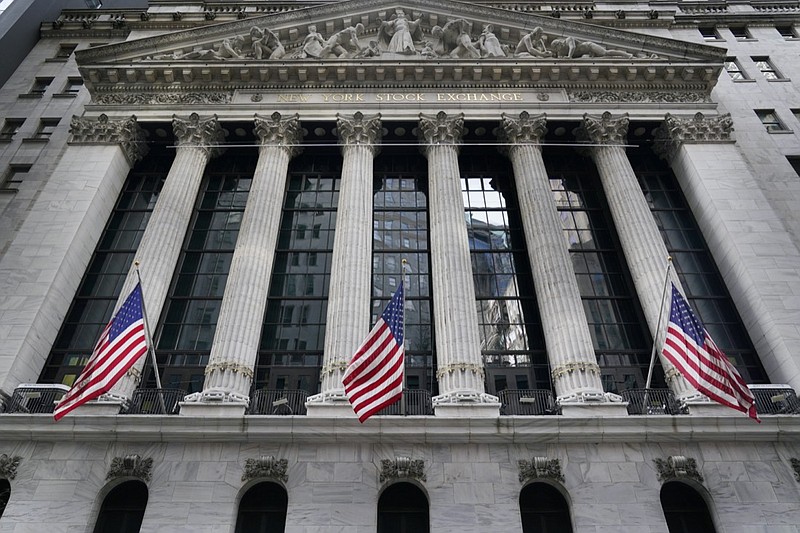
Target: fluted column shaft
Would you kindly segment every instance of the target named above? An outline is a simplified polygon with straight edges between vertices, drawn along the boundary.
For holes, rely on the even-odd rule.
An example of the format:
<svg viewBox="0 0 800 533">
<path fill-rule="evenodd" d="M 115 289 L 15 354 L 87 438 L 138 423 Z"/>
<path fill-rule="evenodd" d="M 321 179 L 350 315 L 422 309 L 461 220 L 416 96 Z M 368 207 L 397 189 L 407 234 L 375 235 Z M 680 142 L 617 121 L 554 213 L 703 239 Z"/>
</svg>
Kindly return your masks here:
<svg viewBox="0 0 800 533">
<path fill-rule="evenodd" d="M 380 115 L 366 117 L 357 112 L 352 118 L 337 116 L 337 130 L 342 148 L 343 162 L 337 211 L 328 300 L 321 393 L 323 399 L 332 393 L 336 396 L 343 395 L 342 378 L 348 363 L 366 336 L 370 328 L 371 309 L 370 304 L 371 295 L 373 219 L 373 161 L 381 135 Z"/>
<path fill-rule="evenodd" d="M 298 115 L 282 121 L 280 113 L 274 113 L 271 118 L 255 116 L 255 132 L 261 140 L 258 160 L 240 227 L 222 302 L 204 385 L 200 400 L 222 400 L 247 403 L 255 367 L 274 259 L 282 210 L 282 196 L 291 157 L 299 151 L 298 144 L 302 136 Z"/>
<path fill-rule="evenodd" d="M 598 400 L 603 398 L 603 389 L 590 331 L 583 307 L 579 289 L 564 237 L 561 221 L 553 197 L 539 142 L 546 132 L 544 115 L 531 117 L 524 111 L 517 119 L 503 115 L 502 122 L 503 131 L 510 144 L 507 150 L 513 166 L 521 215 L 537 298 L 555 390 L 560 403 L 585 400 Z"/>
<path fill-rule="evenodd" d="M 664 286 L 668 252 L 623 146 L 625 142 L 629 121 L 626 115 L 614 120 L 607 111 L 601 118 L 585 115 L 581 132 L 583 138 L 595 144 L 589 150 L 599 173 L 602 185 L 623 250 L 650 332 L 657 346 L 662 345 L 668 311 L 662 316 L 661 332 L 658 325 Z M 661 363 L 671 388 L 679 399 L 697 395 L 697 393 L 663 356 L 658 349 Z M 672 270 L 671 281 L 680 287 L 680 281 Z"/>
<path fill-rule="evenodd" d="M 140 264 L 145 310 L 152 329 L 161 313 L 191 217 L 206 164 L 215 152 L 217 146 L 224 136 L 216 117 L 202 119 L 195 113 L 187 119 L 173 118 L 173 125 L 177 142 L 176 155 L 149 220 L 136 254 L 136 259 Z M 141 358 L 132 368 L 112 389 L 110 397 L 129 398 L 138 384 L 145 359 Z M 125 282 L 116 307 L 120 307 L 138 280 L 134 267 L 132 267 Z"/>
<path fill-rule="evenodd" d="M 420 132 L 424 153 L 428 160 L 428 193 L 431 249 L 431 272 L 433 292 L 435 299 L 434 310 L 438 382 L 441 395 L 439 401 L 458 401 L 465 398 L 474 401 L 484 393 L 484 372 L 480 347 L 479 330 L 468 237 L 464 216 L 458 156 L 458 148 L 464 131 L 463 115 L 447 116 L 443 111 L 436 116 L 420 115 Z"/>
</svg>

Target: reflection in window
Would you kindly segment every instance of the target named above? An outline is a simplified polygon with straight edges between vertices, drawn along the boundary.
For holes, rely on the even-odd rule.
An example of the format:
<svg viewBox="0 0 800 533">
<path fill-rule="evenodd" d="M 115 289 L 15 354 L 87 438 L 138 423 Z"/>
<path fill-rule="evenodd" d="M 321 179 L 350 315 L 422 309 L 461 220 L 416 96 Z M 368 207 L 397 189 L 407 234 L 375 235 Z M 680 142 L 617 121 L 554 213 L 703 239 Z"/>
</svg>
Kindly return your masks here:
<svg viewBox="0 0 800 533">
<path fill-rule="evenodd" d="M 128 272 L 174 155 L 174 150 L 152 145 L 150 153 L 131 170 L 100 238 L 40 377 L 40 382 L 71 385 L 87 361 L 102 330 L 108 322 Z"/>
<path fill-rule="evenodd" d="M 473 148 L 459 160 L 462 177 L 462 195 L 465 208 L 480 331 L 481 349 L 486 364 L 487 388 L 492 395 L 504 389 L 550 389 L 549 369 L 533 286 L 516 195 L 507 159 L 489 151 Z"/>
<path fill-rule="evenodd" d="M 724 67 L 727 72 L 730 76 L 732 80 L 744 80 L 748 78 L 742 69 L 738 61 L 735 57 L 727 57 L 724 63 Z"/>
<path fill-rule="evenodd" d="M 543 482 L 534 482 L 524 487 L 520 494 L 519 502 L 523 533 L 572 533 L 572 527 L 568 503 L 565 498 L 555 487 Z"/>
<path fill-rule="evenodd" d="M 378 504 L 378 533 L 427 533 L 429 529 L 429 506 L 428 499 L 421 489 L 410 483 L 400 482 L 387 487 L 380 496 Z"/>
<path fill-rule="evenodd" d="M 288 497 L 285 489 L 276 483 L 268 482 L 261 482 L 249 489 L 243 496 L 240 502 L 237 517 L 235 533 L 284 533 L 288 503 Z"/>
<path fill-rule="evenodd" d="M 127 481 L 117 486 L 104 498 L 93 533 L 139 533 L 148 499 L 148 488 L 142 481 Z"/>
<path fill-rule="evenodd" d="M 610 215 L 596 170 L 588 158 L 577 157 L 573 150 L 554 148 L 544 152 L 546 166 L 573 265 L 606 391 L 617 393 L 627 389 L 644 386 L 649 364 L 651 344 L 625 261 Z"/>
<path fill-rule="evenodd" d="M 755 112 L 767 131 L 771 132 L 778 131 L 786 131 L 786 129 L 776 114 L 774 109 L 763 109 L 759 110 L 755 110 Z"/>
<path fill-rule="evenodd" d="M 409 388 L 429 390 L 436 395 L 437 386 L 434 376 L 434 344 L 430 280 L 426 177 L 428 164 L 420 153 L 387 148 L 375 160 L 373 235 L 373 250 L 371 324 L 375 323 L 403 277 L 403 258 L 407 261 L 405 280 L 406 305 L 405 311 L 406 383 Z"/>
<path fill-rule="evenodd" d="M 0 131 L 0 141 L 10 141 L 22 126 L 24 122 L 24 119 L 14 118 L 6 118 Z"/>
<path fill-rule="evenodd" d="M 10 484 L 8 480 L 4 479 L 0 479 L 0 518 L 1 518 L 7 505 L 10 498 L 11 490 Z"/>
<path fill-rule="evenodd" d="M 311 394 L 317 393 L 324 342 L 326 314 L 341 166 L 341 157 L 337 151 L 317 149 L 314 153 L 305 152 L 291 161 L 280 228 L 256 370 L 256 388 L 304 390 Z"/>
<path fill-rule="evenodd" d="M 217 158 L 211 160 L 206 169 L 194 211 L 162 315 L 160 331 L 157 337 L 159 367 L 163 373 L 162 382 L 166 388 L 182 389 L 189 393 L 201 391 L 204 379 L 203 368 L 207 363 L 238 233 L 256 163 L 257 151 L 231 148 Z"/>
<path fill-rule="evenodd" d="M 765 78 L 769 80 L 773 80 L 782 79 L 782 77 L 772 63 L 768 57 L 751 57 L 757 67 Z"/>
<path fill-rule="evenodd" d="M 629 157 L 666 245 L 689 302 L 718 346 L 722 349 L 748 383 L 767 383 L 767 378 L 750 339 L 710 252 L 672 171 L 647 148 L 629 149 Z"/>
<path fill-rule="evenodd" d="M 662 486 L 660 497 L 662 507 L 667 524 L 669 533 L 712 533 L 716 531 L 706 503 L 702 496 L 692 487 L 684 483 L 676 481 L 669 481 Z"/>
</svg>

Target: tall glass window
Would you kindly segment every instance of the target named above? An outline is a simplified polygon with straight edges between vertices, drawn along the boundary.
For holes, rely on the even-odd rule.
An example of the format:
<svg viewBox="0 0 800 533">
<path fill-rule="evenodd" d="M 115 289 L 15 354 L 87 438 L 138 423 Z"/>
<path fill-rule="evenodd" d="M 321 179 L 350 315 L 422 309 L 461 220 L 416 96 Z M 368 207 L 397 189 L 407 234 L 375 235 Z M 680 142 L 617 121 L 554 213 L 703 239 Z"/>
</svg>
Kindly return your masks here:
<svg viewBox="0 0 800 533">
<path fill-rule="evenodd" d="M 610 215 L 596 170 L 588 158 L 579 157 L 570 149 L 549 147 L 544 153 L 553 195 L 557 205 L 590 329 L 605 391 L 617 393 L 627 389 L 644 387 L 652 346 Z M 660 385 L 663 380 L 662 376 L 655 376 L 655 384 Z"/>
<path fill-rule="evenodd" d="M 275 482 L 261 482 L 250 488 L 243 496 L 240 502 L 236 522 L 235 533 L 284 533 L 288 502 L 288 496 L 286 490 Z"/>
<path fill-rule="evenodd" d="M 429 529 L 429 503 L 426 495 L 415 485 L 405 482 L 400 482 L 387 487 L 381 494 L 378 504 L 378 518 L 377 533 L 427 533 Z"/>
<path fill-rule="evenodd" d="M 186 237 L 162 316 L 156 351 L 164 387 L 184 390 L 188 393 L 201 391 L 204 379 L 204 369 L 207 364 L 223 295 L 239 229 L 257 159 L 257 152 L 251 149 L 231 148 L 208 164 L 198 196 L 194 213 Z"/>
<path fill-rule="evenodd" d="M 304 390 L 311 394 L 318 392 L 320 370 L 323 352 L 328 294 L 341 169 L 341 155 L 333 149 L 316 148 L 313 152 L 303 153 L 291 162 L 276 253 L 256 369 L 256 387 L 283 390 Z"/>
<path fill-rule="evenodd" d="M 691 305 L 716 343 L 734 364 L 748 383 L 769 383 L 768 379 L 745 328 L 704 239 L 674 175 L 665 162 L 657 158 L 648 147 L 629 150 L 629 157 L 667 248 L 673 259 L 673 264 Z"/>
<path fill-rule="evenodd" d="M 144 231 L 174 157 L 174 151 L 153 145 L 149 154 L 132 169 L 123 187 L 113 211 L 100 238 L 40 377 L 40 382 L 72 385 L 90 356 L 102 330 L 109 321 Z"/>
<path fill-rule="evenodd" d="M 571 521 L 569 505 L 566 499 L 555 487 L 543 482 L 534 482 L 524 487 L 520 494 L 519 502 L 523 533 L 569 533 L 573 531 Z"/>
<path fill-rule="evenodd" d="M 671 481 L 664 484 L 661 490 L 660 497 L 662 508 L 668 527 L 669 533 L 715 533 L 715 528 L 707 504 L 701 495 L 693 487 L 678 481 Z"/>
<path fill-rule="evenodd" d="M 8 480 L 4 479 L 0 479 L 0 518 L 3 514 L 10 498 L 11 490 L 10 484 Z"/>
<path fill-rule="evenodd" d="M 492 395 L 505 389 L 550 389 L 549 369 L 515 190 L 508 160 L 492 150 L 471 146 L 459 160 L 462 177 L 462 193 L 471 254 L 473 276 L 480 330 L 481 348 L 486 368 L 487 389 Z"/>
<path fill-rule="evenodd" d="M 126 481 L 110 491 L 103 501 L 93 533 L 139 533 L 148 500 L 148 488 L 142 481 Z"/>
<path fill-rule="evenodd" d="M 438 388 L 435 378 L 434 341 L 430 279 L 429 235 L 427 209 L 427 162 L 419 152 L 387 147 L 375 160 L 373 239 L 373 279 L 371 324 L 375 322 L 403 278 L 402 259 L 407 260 L 405 328 L 406 364 L 406 386 L 412 389 L 425 389 L 436 395 Z"/>
</svg>

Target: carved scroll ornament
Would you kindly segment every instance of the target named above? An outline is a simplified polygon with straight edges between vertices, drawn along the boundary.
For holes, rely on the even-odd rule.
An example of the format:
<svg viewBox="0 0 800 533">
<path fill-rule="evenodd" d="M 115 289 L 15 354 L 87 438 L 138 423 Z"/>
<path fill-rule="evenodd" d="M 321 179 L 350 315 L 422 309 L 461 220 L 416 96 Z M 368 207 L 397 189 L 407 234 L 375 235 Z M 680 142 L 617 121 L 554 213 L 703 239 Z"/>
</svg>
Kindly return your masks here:
<svg viewBox="0 0 800 533">
<path fill-rule="evenodd" d="M 521 460 L 518 462 L 519 470 L 519 481 L 522 483 L 535 479 L 548 479 L 561 482 L 564 482 L 565 479 L 562 473 L 559 459 L 552 459 L 545 457 L 533 457 L 531 461 Z"/>
<path fill-rule="evenodd" d="M 288 479 L 287 471 L 288 471 L 288 459 L 278 459 L 271 455 L 258 458 L 246 459 L 242 477 L 242 481 L 261 478 L 270 478 L 286 482 Z"/>
<path fill-rule="evenodd" d="M 79 117 L 73 116 L 70 125 L 70 131 L 72 135 L 71 144 L 119 144 L 123 150 L 131 165 L 145 156 L 148 150 L 144 131 L 138 124 L 135 116 L 120 120 L 110 120 L 107 115 L 103 114 L 96 118 Z"/>
<path fill-rule="evenodd" d="M 106 479 L 109 480 L 121 477 L 135 477 L 141 479 L 142 481 L 149 482 L 151 478 L 153 458 L 143 458 L 136 454 L 133 454 L 122 457 L 113 457 Z"/>
<path fill-rule="evenodd" d="M 654 459 L 660 481 L 666 481 L 674 479 L 687 478 L 701 483 L 705 480 L 702 475 L 698 470 L 697 463 L 695 459 L 682 456 L 669 456 L 666 460 L 660 459 Z"/>
<path fill-rule="evenodd" d="M 385 459 L 381 461 L 381 467 L 380 482 L 396 479 L 416 479 L 422 481 L 426 481 L 426 476 L 424 470 L 424 460 L 398 456 L 394 459 Z"/>
<path fill-rule="evenodd" d="M 10 456 L 6 454 L 0 454 L 0 479 L 13 480 L 16 476 L 18 467 L 22 459 L 20 456 Z"/>
</svg>

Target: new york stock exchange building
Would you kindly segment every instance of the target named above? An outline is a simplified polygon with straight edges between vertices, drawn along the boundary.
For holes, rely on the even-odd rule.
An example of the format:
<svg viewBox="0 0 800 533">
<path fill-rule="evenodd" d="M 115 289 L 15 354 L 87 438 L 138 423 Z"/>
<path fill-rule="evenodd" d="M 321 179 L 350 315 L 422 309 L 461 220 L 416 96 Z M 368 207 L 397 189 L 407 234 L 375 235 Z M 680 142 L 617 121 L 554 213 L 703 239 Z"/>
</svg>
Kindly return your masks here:
<svg viewBox="0 0 800 533">
<path fill-rule="evenodd" d="M 800 6 L 792 0 L 506 2 L 157 0 L 144 9 L 71 9 L 42 24 L 38 42 L 0 92 L 0 532 L 366 532 L 796 533 L 800 530 L 800 255 L 800 64 Z M 760 423 L 699 393 L 662 353 L 674 283 L 753 393 Z M 405 289 L 405 381 L 403 399 L 360 424 L 344 394 L 342 379 L 351 358 L 401 283 Z M 53 408 L 76 380 L 110 319 L 139 281 L 155 357 L 144 356 L 104 395 L 54 422 Z"/>
</svg>

